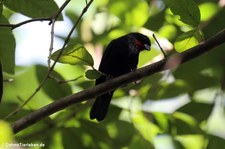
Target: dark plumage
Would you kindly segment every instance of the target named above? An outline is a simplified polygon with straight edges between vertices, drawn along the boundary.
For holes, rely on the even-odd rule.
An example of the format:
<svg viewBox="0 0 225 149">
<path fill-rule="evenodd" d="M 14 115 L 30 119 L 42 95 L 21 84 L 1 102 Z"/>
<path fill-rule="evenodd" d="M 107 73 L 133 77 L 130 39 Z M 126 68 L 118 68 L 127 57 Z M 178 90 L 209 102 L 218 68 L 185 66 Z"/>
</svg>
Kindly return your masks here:
<svg viewBox="0 0 225 149">
<path fill-rule="evenodd" d="M 129 72 L 136 69 L 138 62 L 139 52 L 146 49 L 146 50 L 150 50 L 151 43 L 148 37 L 142 34 L 138 33 L 132 33 L 125 35 L 116 39 L 112 40 L 107 47 L 104 53 L 98 70 L 106 74 L 111 78 L 114 78 Z M 98 121 L 102 121 L 105 117 L 114 91 L 113 91 L 106 93 L 96 98 L 95 102 L 94 103 L 90 112 L 90 117 L 91 119 L 95 119 L 95 117 Z M 108 80 L 106 76 L 102 76 L 96 80 L 96 85 L 100 84 Z"/>
</svg>

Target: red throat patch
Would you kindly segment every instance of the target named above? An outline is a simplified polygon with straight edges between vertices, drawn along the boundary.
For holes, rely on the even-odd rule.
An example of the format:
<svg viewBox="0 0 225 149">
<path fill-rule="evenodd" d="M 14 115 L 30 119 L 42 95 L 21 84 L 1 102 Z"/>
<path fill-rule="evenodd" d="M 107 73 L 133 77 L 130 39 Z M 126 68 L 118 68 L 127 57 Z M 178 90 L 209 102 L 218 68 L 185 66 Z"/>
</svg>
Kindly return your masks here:
<svg viewBox="0 0 225 149">
<path fill-rule="evenodd" d="M 139 51 L 143 50 L 144 46 L 143 45 L 140 41 L 136 40 L 134 42 L 137 47 Z"/>
</svg>

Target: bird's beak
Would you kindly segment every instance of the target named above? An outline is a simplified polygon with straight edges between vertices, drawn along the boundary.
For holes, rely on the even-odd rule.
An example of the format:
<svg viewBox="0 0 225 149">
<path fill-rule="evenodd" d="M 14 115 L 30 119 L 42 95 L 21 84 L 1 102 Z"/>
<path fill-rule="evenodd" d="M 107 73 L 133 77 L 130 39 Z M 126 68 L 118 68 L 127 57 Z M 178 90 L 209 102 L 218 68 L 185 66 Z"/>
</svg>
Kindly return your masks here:
<svg viewBox="0 0 225 149">
<path fill-rule="evenodd" d="M 146 49 L 146 50 L 150 51 L 150 47 L 151 49 L 150 45 L 146 44 L 144 44 L 144 46 Z"/>
</svg>

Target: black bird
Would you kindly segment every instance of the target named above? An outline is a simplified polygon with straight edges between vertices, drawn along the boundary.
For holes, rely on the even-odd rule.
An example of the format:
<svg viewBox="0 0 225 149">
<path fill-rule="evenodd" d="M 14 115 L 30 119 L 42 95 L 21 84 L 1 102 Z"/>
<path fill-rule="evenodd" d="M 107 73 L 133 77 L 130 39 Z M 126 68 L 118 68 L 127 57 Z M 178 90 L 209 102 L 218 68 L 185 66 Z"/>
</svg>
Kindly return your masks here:
<svg viewBox="0 0 225 149">
<path fill-rule="evenodd" d="M 138 33 L 130 33 L 128 34 L 118 38 L 111 41 L 107 47 L 104 53 L 99 67 L 99 71 L 100 71 L 107 75 L 102 75 L 100 78 L 96 79 L 96 85 L 100 84 L 106 81 L 110 78 L 114 78 L 129 72 L 136 69 L 138 62 L 139 53 L 144 50 L 150 50 L 151 43 L 148 37 L 142 34 Z M 90 112 L 90 117 L 91 119 L 95 119 L 95 117 L 98 121 L 102 121 L 105 117 L 114 91 L 110 91 L 110 92 L 104 94 L 96 98 L 95 102 L 94 103 Z"/>
</svg>

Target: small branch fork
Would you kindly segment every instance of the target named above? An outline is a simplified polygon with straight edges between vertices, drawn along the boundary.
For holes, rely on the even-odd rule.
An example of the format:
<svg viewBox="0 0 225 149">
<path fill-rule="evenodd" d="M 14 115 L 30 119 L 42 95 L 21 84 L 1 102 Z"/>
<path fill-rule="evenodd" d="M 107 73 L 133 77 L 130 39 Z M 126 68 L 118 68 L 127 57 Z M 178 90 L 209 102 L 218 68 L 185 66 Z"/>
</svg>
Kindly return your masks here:
<svg viewBox="0 0 225 149">
<path fill-rule="evenodd" d="M 22 25 L 28 23 L 36 21 L 43 21 L 41 20 L 50 21 L 48 25 L 52 25 L 51 32 L 51 39 L 49 51 L 48 65 L 49 69 L 42 81 L 39 85 L 26 101 L 18 107 L 17 108 L 16 110 L 12 112 L 3 119 L 7 119 L 13 115 L 14 115 L 20 111 L 38 92 L 48 79 L 51 78 L 51 74 L 58 60 L 63 52 L 64 49 L 68 43 L 70 39 L 73 32 L 81 20 L 81 19 L 88 9 L 94 0 L 90 0 L 89 2 L 85 1 L 87 2 L 85 7 L 84 7 L 82 12 L 72 28 L 71 29 L 66 38 L 60 52 L 56 58 L 54 62 L 51 67 L 50 61 L 50 57 L 53 49 L 54 39 L 54 29 L 55 23 L 58 17 L 62 11 L 67 5 L 71 0 L 66 0 L 56 13 L 51 17 L 49 18 L 33 19 L 19 23 L 14 25 L 10 24 L 6 25 L 0 25 L 1 26 L 10 27 L 13 29 Z"/>
<path fill-rule="evenodd" d="M 30 23 L 39 21 L 43 22 L 41 21 L 49 21 L 49 25 L 50 25 L 54 22 L 52 21 L 55 21 L 64 9 L 71 0 L 66 0 L 63 4 L 57 11 L 53 16 L 44 18 L 36 18 L 28 20 L 15 24 L 0 24 L 0 27 L 10 27 L 12 30 L 28 23 Z"/>
<path fill-rule="evenodd" d="M 33 112 L 32 112 L 13 123 L 12 126 L 14 133 L 16 133 L 26 128 L 52 114 L 68 107 L 74 104 L 82 102 L 82 101 L 89 100 L 110 91 L 114 90 L 124 84 L 127 84 L 133 82 L 142 78 L 147 77 L 158 72 L 178 67 L 179 65 L 197 57 L 224 43 L 225 43 L 225 29 L 211 38 L 200 44 L 184 52 L 176 54 L 157 62 L 136 70 L 129 73 L 107 81 L 103 83 L 93 87 L 86 89 L 75 94 L 64 97 L 49 104 Z M 179 64 L 176 60 L 179 59 Z M 177 62 L 178 63 L 173 63 L 173 61 Z"/>
</svg>

